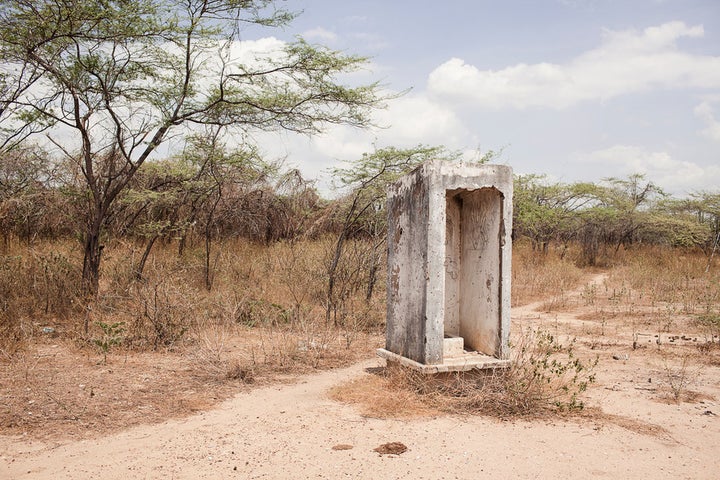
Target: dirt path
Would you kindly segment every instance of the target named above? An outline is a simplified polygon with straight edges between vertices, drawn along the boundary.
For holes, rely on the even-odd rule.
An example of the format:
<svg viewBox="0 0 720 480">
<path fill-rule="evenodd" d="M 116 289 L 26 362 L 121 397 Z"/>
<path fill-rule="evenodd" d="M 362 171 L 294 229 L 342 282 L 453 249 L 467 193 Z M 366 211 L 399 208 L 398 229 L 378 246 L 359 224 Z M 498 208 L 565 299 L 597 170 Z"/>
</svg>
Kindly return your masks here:
<svg viewBox="0 0 720 480">
<path fill-rule="evenodd" d="M 514 306 L 512 309 L 512 316 L 514 320 L 525 318 L 538 318 L 540 314 L 538 312 L 542 310 L 542 307 L 548 303 L 547 298 L 539 301 L 519 306 Z M 565 294 L 568 296 L 579 296 L 587 287 L 591 286 L 600 287 L 608 278 L 608 274 L 604 272 L 593 274 L 588 276 L 579 288 Z M 567 315 L 567 317 L 571 318 L 575 317 L 572 315 Z"/>
<path fill-rule="evenodd" d="M 643 407 L 636 414 L 649 419 L 663 419 L 672 436 L 636 432 L 604 422 L 567 423 L 505 422 L 479 417 L 443 417 L 405 421 L 362 418 L 353 407 L 330 402 L 325 393 L 330 386 L 365 373 L 364 368 L 381 363 L 374 360 L 345 369 L 310 376 L 293 385 L 262 388 L 227 401 L 218 408 L 184 420 L 139 427 L 103 438 L 64 444 L 44 444 L 16 438 L 0 438 L 0 479 L 81 479 L 316 478 L 378 478 L 439 479 L 502 478 L 672 478 L 688 479 L 717 478 L 720 465 L 716 447 L 720 441 L 720 423 L 715 416 L 701 415 L 693 405 L 676 406 L 657 404 Z M 372 449 L 394 440 L 408 445 L 408 451 L 398 456 L 381 456 Z M 350 450 L 332 450 L 338 444 L 353 445 Z"/>
<path fill-rule="evenodd" d="M 32 441 L 24 437 L 0 437 L 0 479 L 237 479 L 359 478 L 378 479 L 575 478 L 720 479 L 720 409 L 714 397 L 720 391 L 715 366 L 710 379 L 701 385 L 709 394 L 703 402 L 672 404 L 655 401 L 637 378 L 648 376 L 648 367 L 638 354 L 623 363 L 609 359 L 609 351 L 602 351 L 600 381 L 591 394 L 606 414 L 569 421 L 503 421 L 477 416 L 441 416 L 408 420 L 386 420 L 363 417 L 355 407 L 334 402 L 327 397 L 328 388 L 367 373 L 366 368 L 383 365 L 380 359 L 371 359 L 342 370 L 328 371 L 301 378 L 294 384 L 257 388 L 238 395 L 215 408 L 189 418 L 134 428 L 93 440 L 49 442 Z M 536 312 L 541 303 L 513 309 L 513 322 L 544 321 L 556 316 Z M 409 449 L 400 455 L 381 455 L 372 450 L 388 442 L 403 442 Z M 569 313 L 562 313 L 562 321 L 583 322 Z M 352 446 L 343 450 L 332 449 L 338 445 Z M 601 275 L 591 280 L 602 283 Z"/>
</svg>

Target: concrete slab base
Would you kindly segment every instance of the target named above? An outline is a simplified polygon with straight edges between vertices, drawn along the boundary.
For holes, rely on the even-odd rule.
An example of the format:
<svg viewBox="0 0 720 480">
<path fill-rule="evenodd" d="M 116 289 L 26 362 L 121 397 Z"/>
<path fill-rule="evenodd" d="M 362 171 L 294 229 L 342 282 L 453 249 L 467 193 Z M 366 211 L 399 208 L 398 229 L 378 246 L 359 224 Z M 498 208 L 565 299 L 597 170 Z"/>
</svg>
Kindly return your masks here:
<svg viewBox="0 0 720 480">
<path fill-rule="evenodd" d="M 503 360 L 476 352 L 464 352 L 458 355 L 444 359 L 442 364 L 427 365 L 423 364 L 381 348 L 376 351 L 377 355 L 389 362 L 397 363 L 397 364 L 411 368 L 425 374 L 431 374 L 451 372 L 460 372 L 474 370 L 479 370 L 505 368 L 510 367 L 510 360 Z"/>
</svg>

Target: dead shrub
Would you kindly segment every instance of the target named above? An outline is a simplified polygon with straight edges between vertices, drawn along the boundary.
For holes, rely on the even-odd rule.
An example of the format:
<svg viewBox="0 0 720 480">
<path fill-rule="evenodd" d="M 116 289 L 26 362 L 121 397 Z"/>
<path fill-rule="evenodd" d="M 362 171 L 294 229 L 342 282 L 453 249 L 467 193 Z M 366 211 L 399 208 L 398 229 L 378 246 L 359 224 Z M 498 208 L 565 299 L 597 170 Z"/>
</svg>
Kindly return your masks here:
<svg viewBox="0 0 720 480">
<path fill-rule="evenodd" d="M 190 355 L 194 360 L 197 371 L 204 377 L 214 381 L 233 380 L 238 380 L 244 383 L 252 383 L 255 375 L 253 366 L 247 361 L 242 361 L 230 352 L 231 348 L 230 343 L 240 334 L 234 324 L 220 321 L 222 322 L 204 322 L 193 329 L 197 340 L 195 346 Z"/>
<path fill-rule="evenodd" d="M 228 363 L 225 372 L 225 378 L 229 380 L 238 380 L 244 383 L 254 383 L 254 370 L 244 365 L 238 360 L 234 359 Z"/>
<path fill-rule="evenodd" d="M 43 325 L 61 326 L 62 321 L 81 311 L 78 300 L 79 288 L 79 270 L 75 268 L 72 258 L 64 252 L 65 244 L 47 246 L 46 250 L 41 247 L 15 249 L 13 244 L 0 258 L 0 350 L 4 356 L 11 356 L 17 351 L 22 349 L 25 341 L 30 337 Z"/>
<path fill-rule="evenodd" d="M 12 358 L 18 353 L 24 349 L 26 337 L 24 330 L 22 321 L 16 316 L 0 309 L 0 360 L 8 360 Z"/>
<path fill-rule="evenodd" d="M 299 371 L 319 368 L 323 361 L 338 354 L 335 344 L 337 333 L 314 323 L 303 326 L 292 325 L 278 326 L 269 326 L 258 330 L 259 342 L 251 347 L 251 356 L 255 365 L 287 372 Z"/>
<path fill-rule="evenodd" d="M 33 252 L 32 263 L 28 273 L 33 279 L 33 291 L 35 299 L 35 308 L 39 307 L 44 314 L 52 314 L 64 317 L 74 312 L 81 291 L 80 278 L 80 271 L 69 257 L 58 251 Z"/>
<path fill-rule="evenodd" d="M 705 338 L 705 342 L 700 345 L 701 351 L 705 349 L 705 353 L 714 348 L 720 348 L 720 313 L 706 313 L 698 316 L 696 322 L 700 326 Z"/>
<path fill-rule="evenodd" d="M 564 345 L 555 337 L 546 331 L 527 331 L 515 348 L 510 368 L 431 375 L 423 374 L 415 370 L 395 365 L 382 370 L 389 398 L 384 416 L 403 416 L 402 412 L 409 404 L 414 411 L 420 410 L 415 404 L 420 403 L 428 412 L 437 411 L 464 414 L 479 414 L 503 418 L 514 417 L 535 417 L 576 412 L 584 408 L 582 395 L 590 384 L 595 381 L 594 369 L 598 359 L 586 360 L 578 358 L 574 353 L 573 342 Z M 333 392 L 336 399 L 353 403 L 376 400 L 372 397 L 364 397 L 352 391 L 365 388 L 357 382 L 350 388 L 344 387 Z M 413 401 L 408 401 L 408 391 L 413 395 Z"/>
<path fill-rule="evenodd" d="M 27 286 L 23 275 L 19 274 L 22 270 L 22 257 L 3 255 L 0 258 L 0 351 L 3 357 L 11 357 L 22 348 L 25 337 L 22 318 L 26 315 L 28 307 L 21 294 Z"/>
<path fill-rule="evenodd" d="M 161 347 L 171 347 L 181 340 L 190 327 L 190 321 L 193 315 L 192 308 L 188 303 L 191 297 L 177 287 L 165 284 L 157 284 L 145 289 L 141 290 L 140 297 L 142 304 L 142 316 L 138 315 L 139 323 L 151 326 L 151 332 L 149 336 L 154 349 Z"/>
<path fill-rule="evenodd" d="M 700 371 L 700 367 L 696 366 L 691 366 L 691 360 L 688 355 L 682 355 L 679 362 L 670 363 L 665 355 L 663 357 L 663 374 L 665 396 L 678 405 L 684 401 L 691 401 L 697 393 L 689 389 L 696 382 L 699 377 Z"/>
<path fill-rule="evenodd" d="M 265 325 L 277 325 L 289 323 L 291 312 L 280 305 L 260 298 L 244 298 L 239 300 L 233 308 L 235 321 L 243 325 L 250 327 Z"/>
<path fill-rule="evenodd" d="M 149 284 L 139 282 L 127 297 L 108 297 L 100 299 L 97 304 L 93 319 L 97 321 L 126 321 L 127 325 L 125 340 L 125 346 L 137 349 L 150 348 L 154 350 L 172 348 L 184 339 L 198 313 L 196 310 L 198 305 L 194 304 L 192 292 L 181 285 L 172 285 L 165 282 Z"/>
</svg>

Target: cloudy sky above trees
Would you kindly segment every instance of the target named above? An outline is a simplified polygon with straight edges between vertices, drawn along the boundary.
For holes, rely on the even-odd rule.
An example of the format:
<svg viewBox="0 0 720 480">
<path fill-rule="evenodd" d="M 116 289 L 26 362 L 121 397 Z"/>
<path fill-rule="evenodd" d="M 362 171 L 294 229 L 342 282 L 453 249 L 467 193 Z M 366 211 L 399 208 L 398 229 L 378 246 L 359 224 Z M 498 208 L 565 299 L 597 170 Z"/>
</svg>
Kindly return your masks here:
<svg viewBox="0 0 720 480">
<path fill-rule="evenodd" d="M 517 173 L 545 173 L 553 180 L 567 182 L 642 174 L 676 196 L 703 189 L 717 190 L 720 180 L 720 2 L 713 0 L 449 0 L 445 2 L 368 0 L 287 0 L 288 9 L 303 12 L 285 31 L 247 31 L 244 38 L 263 48 L 302 35 L 306 40 L 350 53 L 372 57 L 366 69 L 347 78 L 352 82 L 379 80 L 390 93 L 411 89 L 374 116 L 381 128 L 365 131 L 335 126 L 322 135 L 311 139 L 286 135 L 259 138 L 267 154 L 288 156 L 288 164 L 300 167 L 308 177 L 319 179 L 321 189 L 328 192 L 327 169 L 383 146 L 446 145 L 449 149 L 464 151 L 470 160 L 491 150 L 503 152 L 497 161 L 511 165 Z"/>
</svg>

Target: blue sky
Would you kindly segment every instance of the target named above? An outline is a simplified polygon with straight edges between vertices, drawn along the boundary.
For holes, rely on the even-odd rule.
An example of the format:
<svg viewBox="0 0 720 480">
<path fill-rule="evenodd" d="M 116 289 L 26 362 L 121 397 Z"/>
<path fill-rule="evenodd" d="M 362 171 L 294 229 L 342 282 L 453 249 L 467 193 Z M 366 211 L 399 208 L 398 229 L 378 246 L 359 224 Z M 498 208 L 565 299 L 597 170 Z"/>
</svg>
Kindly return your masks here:
<svg viewBox="0 0 720 480">
<path fill-rule="evenodd" d="M 248 40 L 258 40 L 263 34 L 286 42 L 296 35 L 344 52 L 372 57 L 365 70 L 353 76 L 352 81 L 380 81 L 390 92 L 410 91 L 375 114 L 377 121 L 388 128 L 366 131 L 334 126 L 321 136 L 309 138 L 284 135 L 259 139 L 268 155 L 286 155 L 288 164 L 298 166 L 310 178 L 318 179 L 321 190 L 328 192 L 327 169 L 357 158 L 379 146 L 443 145 L 464 152 L 469 160 L 489 150 L 503 151 L 497 162 L 511 165 L 517 173 L 545 173 L 552 181 L 591 181 L 640 173 L 678 197 L 697 190 L 720 191 L 720 0 L 615 0 L 471 1 L 289 0 L 281 3 L 302 14 L 285 31 L 248 32 Z"/>
</svg>

